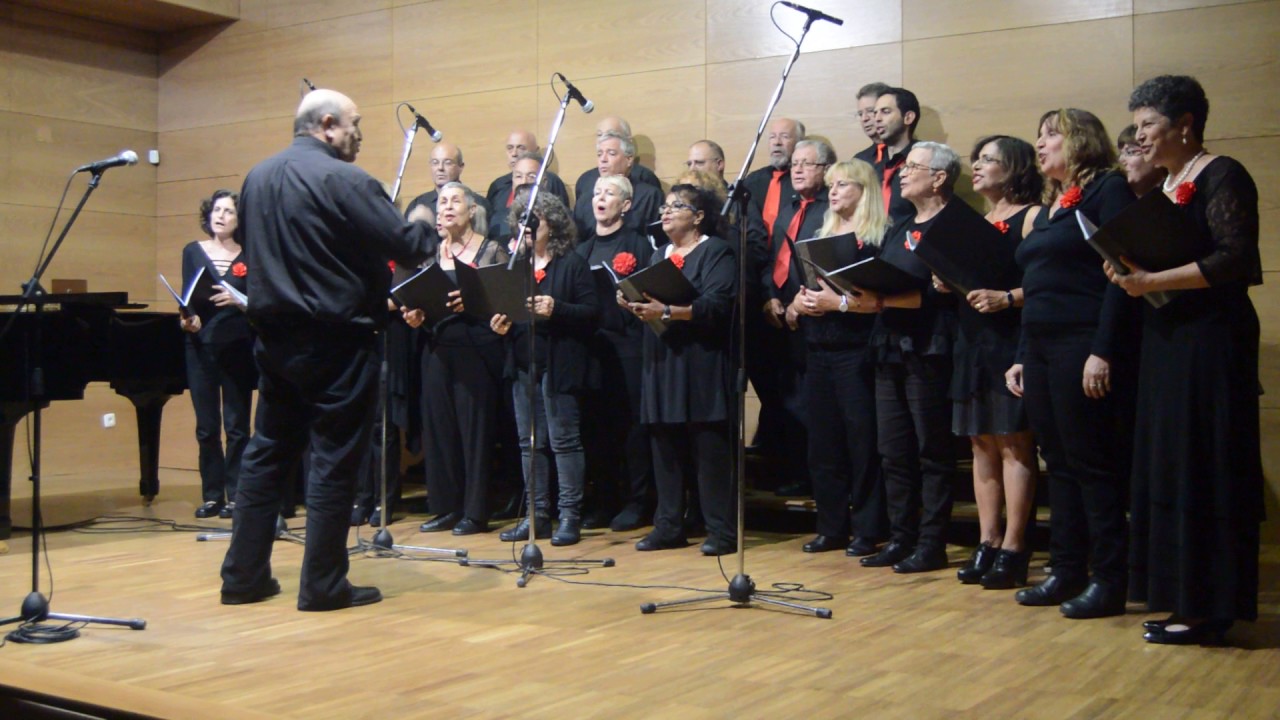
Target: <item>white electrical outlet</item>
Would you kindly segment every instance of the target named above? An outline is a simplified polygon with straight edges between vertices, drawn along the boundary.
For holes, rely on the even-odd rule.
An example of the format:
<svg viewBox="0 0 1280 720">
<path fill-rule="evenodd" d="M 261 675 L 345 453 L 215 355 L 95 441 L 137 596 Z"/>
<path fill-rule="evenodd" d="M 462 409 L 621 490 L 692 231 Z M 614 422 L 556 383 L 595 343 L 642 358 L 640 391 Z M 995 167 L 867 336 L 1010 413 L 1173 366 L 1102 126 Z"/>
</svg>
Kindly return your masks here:
<svg viewBox="0 0 1280 720">
<path fill-rule="evenodd" d="M 111 428 L 115 427 L 116 423 L 116 417 L 114 413 L 107 413 L 102 416 L 102 424 L 103 428 Z"/>
</svg>

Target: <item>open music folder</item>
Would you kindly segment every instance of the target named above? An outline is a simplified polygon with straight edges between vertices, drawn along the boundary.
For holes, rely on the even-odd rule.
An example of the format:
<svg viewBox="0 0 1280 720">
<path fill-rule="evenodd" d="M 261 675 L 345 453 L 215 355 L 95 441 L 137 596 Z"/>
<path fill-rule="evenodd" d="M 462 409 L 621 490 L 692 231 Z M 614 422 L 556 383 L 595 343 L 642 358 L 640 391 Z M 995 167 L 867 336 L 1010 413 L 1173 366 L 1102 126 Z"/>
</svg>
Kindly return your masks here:
<svg viewBox="0 0 1280 720">
<path fill-rule="evenodd" d="M 449 292 L 459 289 L 438 264 L 433 262 L 425 268 L 402 271 L 398 266 L 393 275 L 393 286 L 390 292 L 395 301 L 404 307 L 422 310 L 428 324 L 433 325 L 455 314 L 447 305 L 449 298 Z"/>
</svg>

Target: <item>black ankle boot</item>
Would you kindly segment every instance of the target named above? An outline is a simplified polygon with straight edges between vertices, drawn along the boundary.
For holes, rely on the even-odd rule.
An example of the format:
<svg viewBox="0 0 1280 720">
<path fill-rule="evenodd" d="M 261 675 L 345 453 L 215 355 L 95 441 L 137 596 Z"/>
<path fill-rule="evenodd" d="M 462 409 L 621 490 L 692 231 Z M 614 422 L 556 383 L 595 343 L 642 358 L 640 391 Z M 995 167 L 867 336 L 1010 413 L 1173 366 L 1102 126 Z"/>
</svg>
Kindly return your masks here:
<svg viewBox="0 0 1280 720">
<path fill-rule="evenodd" d="M 528 518 L 524 518 L 513 528 L 500 533 L 499 537 L 502 542 L 527 541 L 529 537 L 529 523 Z M 537 517 L 535 530 L 538 539 L 543 540 L 550 538 L 552 530 L 552 524 L 550 518 L 544 517 Z"/>
<path fill-rule="evenodd" d="M 1009 589 L 1026 586 L 1029 564 L 1032 552 L 1028 549 L 1018 552 L 1001 549 L 997 554 L 992 568 L 981 577 L 980 582 L 984 589 Z"/>
<path fill-rule="evenodd" d="M 1066 617 L 1074 619 L 1088 619 L 1124 615 L 1126 611 L 1126 587 L 1124 583 L 1110 583 L 1098 580 L 1092 580 L 1081 594 L 1062 603 L 1060 607 L 1061 613 Z"/>
<path fill-rule="evenodd" d="M 1004 552 L 993 547 L 990 543 L 982 542 L 975 550 L 964 566 L 957 571 L 957 576 L 962 584 L 977 584 L 994 565 L 998 552 Z"/>
<path fill-rule="evenodd" d="M 1015 595 L 1015 599 L 1019 604 L 1027 606 L 1042 606 L 1059 605 L 1077 596 L 1085 589 L 1087 582 L 1083 577 L 1054 574 L 1038 585 L 1020 590 Z"/>
</svg>

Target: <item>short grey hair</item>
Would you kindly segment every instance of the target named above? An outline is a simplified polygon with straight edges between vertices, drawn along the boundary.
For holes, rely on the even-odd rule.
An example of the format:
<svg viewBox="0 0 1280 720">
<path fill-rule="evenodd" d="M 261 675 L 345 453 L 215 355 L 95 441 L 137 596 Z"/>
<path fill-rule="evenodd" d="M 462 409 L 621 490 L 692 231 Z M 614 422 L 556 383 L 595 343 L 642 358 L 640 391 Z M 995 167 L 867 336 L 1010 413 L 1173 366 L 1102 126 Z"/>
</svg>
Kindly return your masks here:
<svg viewBox="0 0 1280 720">
<path fill-rule="evenodd" d="M 936 171 L 940 170 L 945 172 L 944 190 L 949 194 L 953 193 L 961 171 L 961 163 L 958 154 L 946 144 L 928 141 L 921 141 L 913 144 L 912 149 L 922 149 L 931 151 L 931 158 L 929 162 L 929 168 Z"/>
<path fill-rule="evenodd" d="M 467 186 L 459 181 L 450 181 L 437 190 L 437 203 L 440 194 L 447 190 L 457 188 L 461 189 L 469 207 L 475 207 L 475 212 L 472 217 L 471 224 L 472 230 L 483 236 L 487 233 L 488 227 L 487 211 L 484 206 L 477 201 L 478 196 Z"/>
<path fill-rule="evenodd" d="M 597 148 L 603 142 L 609 139 L 616 139 L 620 141 L 621 148 L 624 154 L 628 157 L 635 157 L 636 151 L 636 145 L 630 136 L 624 135 L 618 132 L 610 130 L 603 133 L 597 138 L 596 142 Z"/>
<path fill-rule="evenodd" d="M 541 152 L 533 151 L 524 151 L 519 154 L 516 159 L 516 162 L 527 159 L 534 159 L 540 166 L 544 161 L 544 157 Z"/>
<path fill-rule="evenodd" d="M 818 162 L 828 166 L 834 165 L 838 160 L 835 152 L 831 145 L 822 140 L 816 139 L 805 139 L 797 142 L 795 146 L 795 152 L 803 148 L 813 148 L 816 153 Z"/>
<path fill-rule="evenodd" d="M 599 177 L 596 184 L 602 183 L 613 187 L 623 199 L 628 200 L 632 199 L 633 195 L 633 185 L 627 177 L 619 175 Z"/>
</svg>

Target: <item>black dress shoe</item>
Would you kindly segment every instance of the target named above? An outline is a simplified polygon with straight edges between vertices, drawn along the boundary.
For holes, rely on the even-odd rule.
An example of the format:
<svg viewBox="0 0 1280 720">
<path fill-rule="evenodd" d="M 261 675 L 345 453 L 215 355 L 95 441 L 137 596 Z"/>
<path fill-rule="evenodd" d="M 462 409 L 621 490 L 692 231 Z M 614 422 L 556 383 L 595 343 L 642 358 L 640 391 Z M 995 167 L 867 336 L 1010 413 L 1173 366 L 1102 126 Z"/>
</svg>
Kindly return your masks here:
<svg viewBox="0 0 1280 720">
<path fill-rule="evenodd" d="M 1126 588 L 1123 583 L 1115 584 L 1092 580 L 1081 594 L 1061 604 L 1060 611 L 1065 617 L 1075 619 L 1089 619 L 1121 615 L 1125 614 Z"/>
<path fill-rule="evenodd" d="M 700 552 L 705 556 L 722 556 L 735 553 L 737 550 L 736 540 L 732 541 L 722 538 L 708 538 L 700 547 Z"/>
<path fill-rule="evenodd" d="M 905 559 L 911 555 L 914 548 L 903 543 L 892 541 L 887 544 L 877 553 L 860 559 L 861 565 L 865 567 L 889 567 Z"/>
<path fill-rule="evenodd" d="M 853 538 L 849 545 L 846 547 L 845 554 L 851 557 L 859 557 L 871 555 L 877 553 L 877 545 L 875 541 L 867 537 L 858 536 Z"/>
<path fill-rule="evenodd" d="M 1059 605 L 1080 594 L 1084 589 L 1087 583 L 1083 578 L 1064 576 L 1055 574 L 1050 576 L 1038 585 L 1020 590 L 1015 595 L 1015 601 L 1024 606 L 1044 606 Z"/>
<path fill-rule="evenodd" d="M 581 529 L 604 529 L 609 527 L 612 517 L 612 513 L 600 508 L 598 508 L 582 516 L 580 525 Z"/>
<path fill-rule="evenodd" d="M 354 527 L 363 525 L 367 523 L 370 515 L 370 510 L 359 504 L 355 504 L 352 509 L 350 517 L 350 525 Z"/>
<path fill-rule="evenodd" d="M 999 550 L 986 542 L 982 542 L 975 550 L 966 564 L 957 571 L 957 576 L 962 584 L 976 584 L 993 567 Z"/>
<path fill-rule="evenodd" d="M 439 515 L 435 518 L 421 524 L 419 530 L 422 532 L 441 532 L 451 530 L 461 519 L 461 513 L 454 512 Z"/>
<path fill-rule="evenodd" d="M 492 518 L 496 520 L 505 520 L 514 519 L 520 517 L 523 505 L 524 495 L 520 493 L 514 493 L 508 499 L 504 506 L 493 514 Z"/>
<path fill-rule="evenodd" d="M 775 489 L 775 495 L 779 497 L 807 497 L 812 495 L 812 486 L 807 483 L 791 483 Z"/>
<path fill-rule="evenodd" d="M 260 602 L 275 596 L 281 592 L 281 586 L 275 578 L 269 578 L 268 582 L 261 588 L 253 591 L 245 592 L 238 592 L 223 590 L 221 594 L 221 605 L 239 605 Z"/>
<path fill-rule="evenodd" d="M 222 519 L 232 519 L 235 508 L 235 501 L 229 501 L 218 511 L 218 517 Z"/>
<path fill-rule="evenodd" d="M 194 516 L 199 519 L 205 519 L 217 517 L 224 504 L 219 501 L 207 501 L 194 511 Z"/>
<path fill-rule="evenodd" d="M 371 526 L 378 527 L 382 525 L 382 507 L 378 506 L 373 509 L 369 516 L 369 523 Z M 391 520 L 390 514 L 388 517 L 388 524 Z"/>
<path fill-rule="evenodd" d="M 840 549 L 846 546 L 847 539 L 842 537 L 828 536 L 819 534 L 811 541 L 803 545 L 802 550 L 806 553 L 818 553 L 827 552 Z"/>
<path fill-rule="evenodd" d="M 1164 629 L 1167 625 L 1174 624 L 1181 624 L 1182 620 L 1175 615 L 1174 615 L 1162 620 L 1149 620 L 1143 622 L 1143 628 L 1148 631 Z"/>
<path fill-rule="evenodd" d="M 892 566 L 894 573 L 907 574 L 926 572 L 945 569 L 949 563 L 945 550 L 940 547 L 934 547 L 918 546 L 916 550 L 908 557 L 896 563 Z"/>
<path fill-rule="evenodd" d="M 366 587 L 350 586 L 349 596 L 304 604 L 299 603 L 298 610 L 308 612 L 324 612 L 374 604 L 382 601 L 382 596 L 378 588 L 370 586 Z"/>
<path fill-rule="evenodd" d="M 499 537 L 502 542 L 528 541 L 529 537 L 529 525 L 528 518 L 524 518 L 515 527 L 500 533 Z M 539 539 L 547 539 L 552 533 L 552 524 L 550 518 L 538 517 L 536 521 L 535 531 Z"/>
<path fill-rule="evenodd" d="M 470 518 L 464 517 L 456 523 L 452 530 L 452 535 L 457 536 L 463 536 L 484 533 L 489 531 L 487 523 L 483 523 Z"/>
<path fill-rule="evenodd" d="M 1232 625 L 1231 621 L 1215 621 L 1211 620 L 1194 623 L 1173 622 L 1161 627 L 1150 629 L 1143 636 L 1146 642 L 1155 644 L 1220 646 L 1226 644 L 1225 635 Z"/>
<path fill-rule="evenodd" d="M 629 504 L 610 521 L 609 528 L 614 532 L 626 532 L 637 529 L 646 525 L 645 513 L 641 507 Z"/>
<path fill-rule="evenodd" d="M 1027 585 L 1028 566 L 1032 555 L 1030 548 L 1017 552 L 1001 549 L 997 554 L 994 564 L 990 570 L 982 576 L 980 583 L 984 589 L 1010 589 Z"/>
<path fill-rule="evenodd" d="M 578 519 L 567 519 L 561 521 L 559 525 L 551 537 L 550 543 L 554 546 L 567 546 L 577 544 L 581 539 L 581 521 Z"/>
<path fill-rule="evenodd" d="M 660 536 L 655 533 L 650 533 L 636 543 L 635 548 L 638 551 L 651 551 L 682 548 L 687 546 L 689 541 L 684 537 L 677 537 L 673 538 Z"/>
</svg>

